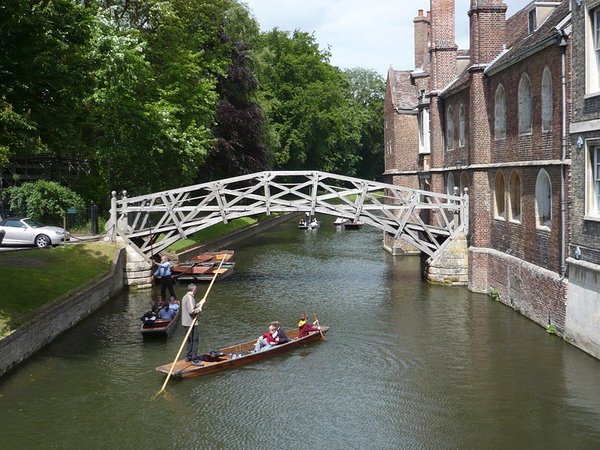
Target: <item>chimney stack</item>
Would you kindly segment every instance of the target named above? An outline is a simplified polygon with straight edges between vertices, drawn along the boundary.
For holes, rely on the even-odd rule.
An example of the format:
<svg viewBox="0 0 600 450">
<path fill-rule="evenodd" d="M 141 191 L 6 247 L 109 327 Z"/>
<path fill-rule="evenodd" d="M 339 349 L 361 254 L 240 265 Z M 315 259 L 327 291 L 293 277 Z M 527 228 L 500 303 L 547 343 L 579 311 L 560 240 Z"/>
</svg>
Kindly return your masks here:
<svg viewBox="0 0 600 450">
<path fill-rule="evenodd" d="M 431 46 L 430 51 L 431 55 L 432 75 L 432 89 L 436 90 L 444 87 L 456 77 L 457 67 L 456 68 L 457 50 L 457 46 L 455 40 L 455 0 L 431 0 Z"/>
<path fill-rule="evenodd" d="M 423 68 L 429 59 L 428 51 L 429 53 L 429 46 L 430 22 L 429 17 L 424 17 L 422 9 L 418 9 L 418 14 L 414 19 L 414 46 L 415 68 Z"/>
<path fill-rule="evenodd" d="M 506 42 L 506 13 L 507 7 L 502 0 L 471 0 L 471 6 L 469 11 L 470 23 L 470 54 L 471 64 L 487 64 L 496 58 L 502 51 Z"/>
</svg>

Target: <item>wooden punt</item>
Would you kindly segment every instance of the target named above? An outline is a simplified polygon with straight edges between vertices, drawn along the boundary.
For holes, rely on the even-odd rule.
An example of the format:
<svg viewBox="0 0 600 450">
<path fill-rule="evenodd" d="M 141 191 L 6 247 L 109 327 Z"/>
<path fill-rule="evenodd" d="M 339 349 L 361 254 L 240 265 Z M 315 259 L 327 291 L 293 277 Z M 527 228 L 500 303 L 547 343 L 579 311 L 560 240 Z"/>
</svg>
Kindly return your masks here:
<svg viewBox="0 0 600 450">
<path fill-rule="evenodd" d="M 176 265 L 173 270 L 179 281 L 211 281 L 217 273 L 216 282 L 231 275 L 233 272 L 235 266 L 235 262 L 223 262 L 222 266 L 220 262 L 196 263 L 188 263 L 190 262 Z"/>
<path fill-rule="evenodd" d="M 350 221 L 350 220 L 346 222 L 343 225 L 345 229 L 359 229 L 363 227 L 364 225 L 365 224 L 361 221 Z"/>
<path fill-rule="evenodd" d="M 173 330 L 176 326 L 180 315 L 180 310 L 177 310 L 176 316 L 171 320 L 164 320 L 158 319 L 153 322 L 143 322 L 140 329 L 141 333 L 143 337 L 167 337 Z"/>
<path fill-rule="evenodd" d="M 220 371 L 259 361 L 304 345 L 308 343 L 318 341 L 322 339 L 321 333 L 326 333 L 330 328 L 326 326 L 321 326 L 321 332 L 317 331 L 313 332 L 302 338 L 298 338 L 298 329 L 286 333 L 290 341 L 256 353 L 250 353 L 254 348 L 256 339 L 220 349 L 200 356 L 204 360 L 202 366 L 197 366 L 183 359 L 176 362 L 173 371 L 172 376 L 181 378 L 196 377 Z M 156 370 L 161 373 L 168 374 L 171 368 L 172 363 L 157 366 Z"/>
</svg>

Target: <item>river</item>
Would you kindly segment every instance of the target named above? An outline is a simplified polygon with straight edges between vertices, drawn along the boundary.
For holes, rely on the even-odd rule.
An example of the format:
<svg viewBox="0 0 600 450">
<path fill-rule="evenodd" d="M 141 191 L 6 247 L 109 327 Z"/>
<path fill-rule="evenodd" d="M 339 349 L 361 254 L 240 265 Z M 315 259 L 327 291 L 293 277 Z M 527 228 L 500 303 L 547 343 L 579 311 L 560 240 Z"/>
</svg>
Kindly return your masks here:
<svg viewBox="0 0 600 450">
<path fill-rule="evenodd" d="M 301 312 L 317 313 L 322 323 L 331 326 L 327 339 L 259 363 L 195 379 L 171 380 L 165 394 L 153 399 L 164 379 L 154 368 L 173 359 L 184 335 L 180 328 L 167 341 L 142 341 L 139 318 L 151 302 L 151 291 L 126 291 L 0 380 L 0 448 L 137 449 L 266 449 L 276 447 L 310 447 L 320 449 L 445 449 L 467 448 L 504 449 L 600 449 L 600 363 L 502 304 L 461 287 L 434 286 L 420 281 L 419 257 L 393 257 L 382 250 L 379 230 L 337 231 L 327 217 L 319 230 L 298 231 L 293 220 L 235 247 L 236 272 L 229 278 L 215 284 L 200 318 L 202 352 L 258 336 L 275 319 L 292 328 Z M 177 287 L 179 297 L 186 291 L 183 285 Z M 201 297 L 207 285 L 202 285 L 197 297 Z"/>
</svg>

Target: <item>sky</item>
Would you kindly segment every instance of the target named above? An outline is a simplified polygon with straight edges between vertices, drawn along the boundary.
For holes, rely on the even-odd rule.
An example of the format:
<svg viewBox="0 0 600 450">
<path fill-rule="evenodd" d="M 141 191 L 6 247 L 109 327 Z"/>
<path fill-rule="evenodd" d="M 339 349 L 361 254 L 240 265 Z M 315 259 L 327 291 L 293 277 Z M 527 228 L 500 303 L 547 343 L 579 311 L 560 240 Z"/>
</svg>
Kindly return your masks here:
<svg viewBox="0 0 600 450">
<path fill-rule="evenodd" d="M 334 65 L 343 68 L 361 67 L 374 70 L 384 77 L 390 65 L 395 69 L 414 69 L 413 34 L 413 20 L 419 9 L 429 10 L 430 0 L 240 0 L 246 3 L 260 25 L 262 31 L 268 31 L 276 27 L 284 31 L 300 30 L 313 34 L 321 49 L 329 48 L 332 55 L 330 62 Z M 456 43 L 460 49 L 467 49 L 469 45 L 468 18 L 467 13 L 471 0 L 456 0 Z M 532 0 L 503 0 L 508 7 L 507 18 L 528 4 Z"/>
</svg>

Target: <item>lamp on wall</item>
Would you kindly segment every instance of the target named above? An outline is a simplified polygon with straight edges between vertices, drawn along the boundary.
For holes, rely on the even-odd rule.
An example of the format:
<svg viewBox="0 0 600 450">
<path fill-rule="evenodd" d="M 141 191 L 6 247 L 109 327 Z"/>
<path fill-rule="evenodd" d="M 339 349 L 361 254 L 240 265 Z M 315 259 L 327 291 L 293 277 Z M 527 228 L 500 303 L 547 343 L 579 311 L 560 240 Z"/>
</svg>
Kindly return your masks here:
<svg viewBox="0 0 600 450">
<path fill-rule="evenodd" d="M 583 136 L 579 136 L 576 141 L 576 146 L 578 151 L 582 150 L 582 149 L 584 145 L 584 141 L 582 137 Z"/>
<path fill-rule="evenodd" d="M 580 7 L 583 2 L 583 0 L 576 0 L 577 6 Z"/>
<path fill-rule="evenodd" d="M 454 165 L 460 169 L 461 169 L 464 163 L 464 161 L 462 160 L 456 160 L 455 162 L 454 160 Z"/>
</svg>

